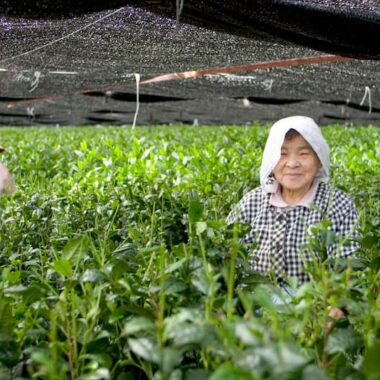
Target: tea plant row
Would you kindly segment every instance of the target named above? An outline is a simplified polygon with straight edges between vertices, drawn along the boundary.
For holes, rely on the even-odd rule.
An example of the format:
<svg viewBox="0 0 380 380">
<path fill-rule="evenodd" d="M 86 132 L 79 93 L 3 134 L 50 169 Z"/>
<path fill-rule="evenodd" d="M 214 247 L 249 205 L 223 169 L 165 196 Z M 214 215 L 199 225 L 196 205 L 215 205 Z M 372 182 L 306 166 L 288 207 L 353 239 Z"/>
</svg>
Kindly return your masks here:
<svg viewBox="0 0 380 380">
<path fill-rule="evenodd" d="M 353 260 L 330 263 L 313 262 L 308 269 L 312 279 L 310 283 L 295 289 L 295 297 L 280 307 L 273 302 L 274 296 L 284 297 L 271 278 L 252 272 L 248 264 L 249 251 L 238 243 L 246 226 L 226 226 L 225 218 L 233 204 L 247 191 L 258 185 L 261 156 L 268 131 L 266 126 L 254 125 L 250 127 L 183 127 L 119 128 L 1 129 L 1 142 L 7 149 L 2 158 L 15 176 L 18 189 L 14 195 L 1 198 L 0 241 L 0 379 L 160 379 L 164 380 L 295 379 L 378 379 L 380 375 L 380 270 L 380 131 L 375 128 L 329 126 L 323 130 L 331 148 L 332 182 L 353 196 L 360 212 L 361 249 Z M 309 244 L 322 252 L 329 243 L 326 222 L 315 228 Z M 331 321 L 328 312 L 330 306 L 344 308 L 348 314 L 344 319 Z"/>
</svg>

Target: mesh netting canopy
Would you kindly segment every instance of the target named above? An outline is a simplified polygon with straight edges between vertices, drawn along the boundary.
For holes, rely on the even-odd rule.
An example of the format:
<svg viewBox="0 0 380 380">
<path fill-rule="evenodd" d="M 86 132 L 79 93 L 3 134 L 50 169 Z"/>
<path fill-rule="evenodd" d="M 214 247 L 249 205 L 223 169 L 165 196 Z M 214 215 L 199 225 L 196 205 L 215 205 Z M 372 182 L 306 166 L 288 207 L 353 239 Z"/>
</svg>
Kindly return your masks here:
<svg viewBox="0 0 380 380">
<path fill-rule="evenodd" d="M 122 0 L 101 1 L 79 0 L 0 0 L 0 124 L 7 125 L 132 124 L 136 119 L 138 124 L 182 123 L 216 124 L 249 123 L 254 120 L 271 121 L 293 114 L 307 114 L 321 124 L 336 122 L 380 125 L 379 59 L 380 55 L 380 2 L 376 0 L 174 0 L 126 1 Z"/>
</svg>

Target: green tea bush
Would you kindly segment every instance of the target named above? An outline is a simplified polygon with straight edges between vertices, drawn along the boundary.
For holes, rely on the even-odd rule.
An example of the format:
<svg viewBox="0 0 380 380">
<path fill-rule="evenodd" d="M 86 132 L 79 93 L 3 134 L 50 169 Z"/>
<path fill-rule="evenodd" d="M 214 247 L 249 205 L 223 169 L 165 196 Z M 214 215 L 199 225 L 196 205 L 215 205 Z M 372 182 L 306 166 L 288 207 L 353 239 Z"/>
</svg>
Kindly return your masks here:
<svg viewBox="0 0 380 380">
<path fill-rule="evenodd" d="M 331 147 L 332 182 L 353 196 L 360 212 L 361 249 L 353 260 L 315 262 L 308 265 L 311 282 L 293 290 L 295 295 L 281 306 L 273 303 L 273 296 L 284 297 L 270 277 L 252 272 L 248 264 L 248 251 L 238 243 L 246 227 L 225 225 L 225 219 L 233 204 L 259 183 L 258 174 L 268 127 L 255 125 L 249 127 L 212 127 L 90 128 L 39 129 L 35 128 L 1 129 L 2 144 L 8 148 L 2 159 L 15 176 L 18 189 L 14 196 L 0 198 L 0 379 L 87 379 L 148 380 L 365 379 L 380 379 L 380 253 L 380 182 L 380 131 L 375 128 L 325 127 L 324 133 Z M 314 229 L 309 241 L 310 249 L 323 250 L 323 244 L 330 244 L 327 221 Z M 347 313 L 344 319 L 330 320 L 329 307 L 343 308 Z"/>
</svg>

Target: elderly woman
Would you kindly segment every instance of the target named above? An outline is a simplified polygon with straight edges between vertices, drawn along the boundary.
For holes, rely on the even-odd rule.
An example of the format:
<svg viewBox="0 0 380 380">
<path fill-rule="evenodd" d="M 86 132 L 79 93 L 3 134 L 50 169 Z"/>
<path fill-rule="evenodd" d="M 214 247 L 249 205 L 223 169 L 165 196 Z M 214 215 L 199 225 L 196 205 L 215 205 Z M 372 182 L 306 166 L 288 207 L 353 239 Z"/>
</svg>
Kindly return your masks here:
<svg viewBox="0 0 380 380">
<path fill-rule="evenodd" d="M 278 120 L 272 127 L 264 150 L 260 176 L 261 185 L 245 195 L 227 217 L 227 223 L 239 222 L 251 225 L 251 231 L 242 239 L 246 243 L 256 243 L 251 256 L 251 262 L 253 269 L 263 273 L 274 272 L 280 282 L 288 277 L 297 277 L 299 285 L 309 280 L 303 268 L 303 259 L 310 259 L 308 252 L 303 248 L 307 240 L 308 227 L 317 224 L 323 219 L 328 219 L 331 223 L 330 228 L 338 237 L 348 237 L 354 233 L 357 219 L 357 210 L 349 196 L 340 190 L 333 188 L 328 184 L 330 163 L 329 158 L 329 148 L 318 125 L 309 117 L 294 116 Z M 351 255 L 357 248 L 357 244 L 352 242 L 347 245 L 331 245 L 328 249 L 328 255 L 345 257 Z"/>
</svg>

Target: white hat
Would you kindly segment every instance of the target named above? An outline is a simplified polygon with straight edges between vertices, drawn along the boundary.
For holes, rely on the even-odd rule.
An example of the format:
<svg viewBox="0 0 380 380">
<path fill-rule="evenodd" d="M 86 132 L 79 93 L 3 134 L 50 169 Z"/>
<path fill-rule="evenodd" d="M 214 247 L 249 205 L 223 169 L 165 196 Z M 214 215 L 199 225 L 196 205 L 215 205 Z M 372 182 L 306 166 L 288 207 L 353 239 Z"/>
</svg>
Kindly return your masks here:
<svg viewBox="0 0 380 380">
<path fill-rule="evenodd" d="M 16 187 L 12 176 L 9 171 L 7 167 L 1 163 L 0 164 L 0 195 L 5 194 L 11 194 L 15 192 L 16 191 Z"/>
<path fill-rule="evenodd" d="M 264 191 L 271 193 L 277 190 L 278 184 L 272 173 L 281 156 L 281 148 L 286 134 L 291 128 L 300 133 L 304 139 L 308 142 L 318 157 L 322 165 L 316 176 L 320 181 L 327 182 L 329 178 L 330 161 L 329 154 L 329 147 L 322 134 L 321 130 L 312 118 L 304 116 L 291 116 L 278 121 L 272 126 L 265 147 L 260 172 L 260 181 Z"/>
</svg>

